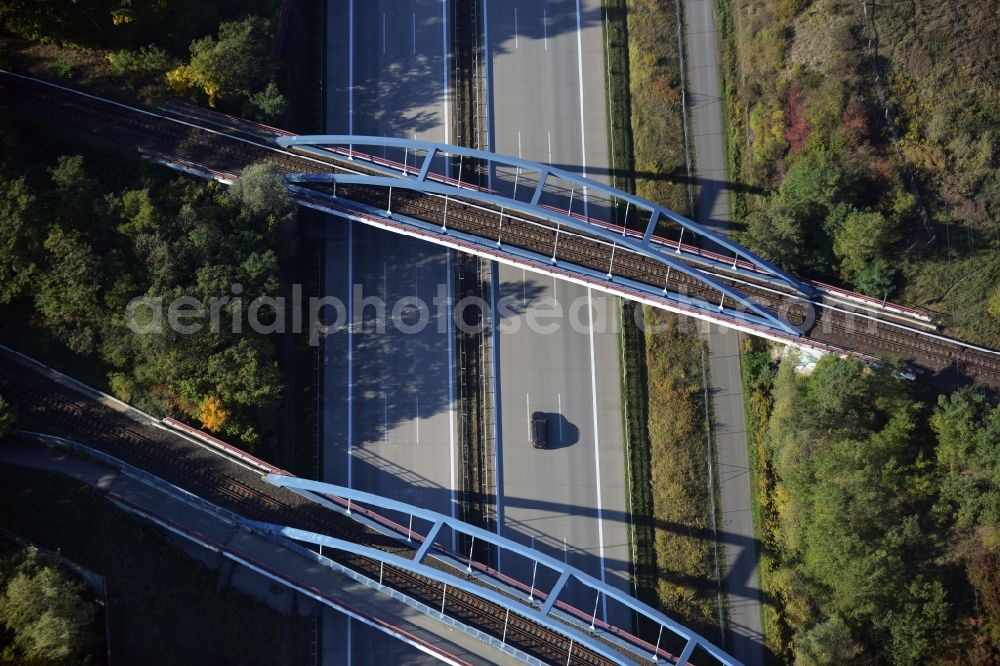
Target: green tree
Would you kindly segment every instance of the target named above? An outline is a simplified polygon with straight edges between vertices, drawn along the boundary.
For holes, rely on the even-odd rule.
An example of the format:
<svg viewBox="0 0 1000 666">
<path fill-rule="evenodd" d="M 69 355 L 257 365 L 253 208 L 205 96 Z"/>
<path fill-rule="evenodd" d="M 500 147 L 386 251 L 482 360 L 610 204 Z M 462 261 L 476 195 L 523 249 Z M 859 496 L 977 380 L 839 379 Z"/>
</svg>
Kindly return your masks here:
<svg viewBox="0 0 1000 666">
<path fill-rule="evenodd" d="M 96 323 L 101 318 L 99 273 L 100 263 L 86 239 L 78 231 L 67 231 L 57 226 L 52 229 L 44 245 L 47 254 L 49 268 L 39 281 L 35 297 L 37 308 L 63 336 L 71 348 L 79 352 L 91 351 L 96 340 Z"/>
<path fill-rule="evenodd" d="M 54 564 L 45 561 L 34 548 L 29 550 L 0 597 L 0 619 L 14 634 L 14 647 L 25 657 L 31 660 L 77 662 L 93 649 L 95 635 L 93 629 L 95 607 L 81 597 L 85 586 L 72 580 Z"/>
<path fill-rule="evenodd" d="M 72 156 L 60 156 L 55 166 L 49 169 L 52 181 L 55 186 L 55 196 L 48 199 L 56 213 L 56 219 L 63 225 L 81 229 L 89 223 L 95 204 L 99 199 L 99 184 L 86 171 L 83 157 L 79 155 Z"/>
<path fill-rule="evenodd" d="M 828 270 L 832 260 L 831 238 L 828 229 L 842 219 L 846 209 L 854 204 L 853 188 L 856 180 L 845 170 L 814 151 L 805 153 L 793 162 L 777 193 L 768 196 L 760 210 L 753 213 L 747 219 L 747 242 L 750 247 L 789 270 L 819 272 Z"/>
<path fill-rule="evenodd" d="M 992 295 L 991 295 L 987 304 L 987 312 L 997 319 L 1000 319 L 1000 284 L 993 291 Z"/>
<path fill-rule="evenodd" d="M 817 365 L 809 381 L 807 397 L 809 406 L 813 409 L 820 426 L 825 427 L 856 425 L 858 421 L 865 421 L 866 411 L 859 409 L 870 391 L 869 383 L 865 375 L 865 366 L 857 358 L 839 359 L 833 356 L 825 356 Z"/>
<path fill-rule="evenodd" d="M 120 232 L 132 236 L 142 233 L 153 233 L 160 227 L 159 210 L 152 200 L 148 188 L 138 190 L 132 190 L 124 192 L 121 198 L 121 215 L 124 222 L 117 228 Z"/>
<path fill-rule="evenodd" d="M 264 89 L 250 96 L 249 102 L 255 111 L 258 118 L 265 121 L 273 121 L 281 117 L 285 110 L 286 106 L 286 101 L 275 82 L 271 80 Z"/>
<path fill-rule="evenodd" d="M 262 163 L 247 166 L 236 181 L 230 186 L 229 195 L 251 214 L 260 218 L 283 219 L 291 213 L 292 205 L 282 175 L 275 165 L 267 163 Z"/>
<path fill-rule="evenodd" d="M 948 615 L 948 605 L 945 599 L 945 589 L 939 581 L 915 580 L 907 586 L 893 604 L 886 609 L 878 623 L 885 625 L 889 633 L 889 639 L 885 652 L 892 662 L 900 666 L 919 663 L 928 654 L 941 634 Z"/>
<path fill-rule="evenodd" d="M 767 105 L 759 101 L 751 110 L 749 120 L 751 133 L 753 137 L 752 156 L 756 162 L 763 164 L 780 159 L 788 148 L 788 143 L 785 139 L 783 132 L 785 124 L 784 115 L 781 108 L 777 104 Z"/>
<path fill-rule="evenodd" d="M 0 396 L 0 439 L 6 437 L 9 433 L 13 431 L 16 421 L 16 414 L 13 407 Z"/>
<path fill-rule="evenodd" d="M 36 219 L 35 212 L 36 199 L 22 178 L 14 180 L 0 179 L 0 253 L 4 259 L 0 263 L 0 303 L 8 303 L 24 292 L 32 282 L 37 271 L 36 263 L 40 249 L 38 235 L 41 226 Z"/>
<path fill-rule="evenodd" d="M 796 636 L 794 650 L 795 666 L 835 666 L 851 663 L 860 651 L 852 636 L 850 629 L 838 615 L 833 615 Z"/>
<path fill-rule="evenodd" d="M 190 46 L 190 62 L 167 73 L 168 82 L 176 88 L 199 88 L 204 92 L 213 107 L 219 99 L 230 97 L 248 98 L 254 91 L 262 89 L 271 78 L 274 68 L 270 53 L 270 23 L 260 17 L 250 16 L 243 20 L 222 22 L 219 26 L 218 39 L 207 36 L 192 42 Z"/>
<path fill-rule="evenodd" d="M 970 582 L 976 591 L 986 617 L 986 630 L 993 647 L 1000 653 L 1000 548 L 978 552 L 974 554 L 967 566 L 967 575 Z"/>
<path fill-rule="evenodd" d="M 890 286 L 894 270 L 885 257 L 885 252 L 894 239 L 895 229 L 892 221 L 875 211 L 855 211 L 848 214 L 834 236 L 833 245 L 834 253 L 840 261 L 840 272 L 842 277 L 865 293 L 882 296 Z"/>
<path fill-rule="evenodd" d="M 937 437 L 936 455 L 943 477 L 940 493 L 940 509 L 953 516 L 957 528 L 961 530 L 978 529 L 984 543 L 989 547 L 1000 546 L 1000 407 L 990 406 L 983 395 L 970 386 L 949 396 L 941 396 L 931 420 L 931 425 Z"/>
<path fill-rule="evenodd" d="M 747 219 L 747 243 L 750 248 L 788 270 L 796 272 L 809 268 L 809 237 L 808 230 L 796 214 L 794 209 L 787 205 L 779 196 L 771 196 L 762 209 L 752 212 Z"/>
</svg>

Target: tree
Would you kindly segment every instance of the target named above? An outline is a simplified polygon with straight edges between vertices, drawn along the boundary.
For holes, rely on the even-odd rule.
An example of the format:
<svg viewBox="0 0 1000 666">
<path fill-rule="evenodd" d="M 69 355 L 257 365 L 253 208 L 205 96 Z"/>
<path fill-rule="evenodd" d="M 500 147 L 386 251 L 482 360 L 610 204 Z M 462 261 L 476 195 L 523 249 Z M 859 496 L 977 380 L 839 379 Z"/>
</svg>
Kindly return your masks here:
<svg viewBox="0 0 1000 666">
<path fill-rule="evenodd" d="M 220 98 L 233 97 L 249 97 L 254 91 L 262 88 L 271 78 L 274 68 L 270 53 L 269 23 L 260 17 L 250 16 L 241 21 L 230 21 L 221 23 L 217 40 L 209 36 L 193 41 L 190 46 L 190 62 L 167 73 L 167 80 L 170 85 L 181 92 L 191 88 L 200 88 L 208 98 L 209 105 L 214 107 Z"/>
<path fill-rule="evenodd" d="M 265 121 L 272 121 L 277 119 L 284 113 L 286 106 L 286 101 L 275 82 L 271 80 L 264 89 L 252 95 L 249 100 L 252 106 L 256 111 L 259 118 Z"/>
<path fill-rule="evenodd" d="M 1000 548 L 977 552 L 967 566 L 967 575 L 977 594 L 987 620 L 987 629 L 991 642 L 996 649 L 1000 651 Z"/>
<path fill-rule="evenodd" d="M 992 294 L 987 304 L 987 310 L 994 318 L 1000 319 L 1000 285 L 997 285 Z"/>
<path fill-rule="evenodd" d="M 888 629 L 889 639 L 885 652 L 892 662 L 900 666 L 922 662 L 942 632 L 948 613 L 948 605 L 945 600 L 945 589 L 939 581 L 916 580 L 909 584 L 891 607 L 887 608 L 880 621 Z"/>
<path fill-rule="evenodd" d="M 293 208 L 282 177 L 276 166 L 269 163 L 252 164 L 245 168 L 238 179 L 230 186 L 229 195 L 251 214 L 260 218 L 272 217 L 278 219 L 286 217 Z"/>
<path fill-rule="evenodd" d="M 751 110 L 749 119 L 751 136 L 753 136 L 752 157 L 755 161 L 762 164 L 780 159 L 788 148 L 788 144 L 783 135 L 785 119 L 781 108 L 776 105 L 767 105 L 763 102 L 758 102 Z"/>
<path fill-rule="evenodd" d="M 883 295 L 890 286 L 894 270 L 885 257 L 885 252 L 894 239 L 895 229 L 893 223 L 877 211 L 855 211 L 848 214 L 834 236 L 833 243 L 834 252 L 840 261 L 840 272 L 842 277 L 853 284 L 863 292 L 872 295 Z"/>
<path fill-rule="evenodd" d="M 845 426 L 856 425 L 857 421 L 863 417 L 859 407 L 865 403 L 865 399 L 869 392 L 868 382 L 864 374 L 865 370 L 864 366 L 857 358 L 839 359 L 833 356 L 825 356 L 817 365 L 808 384 L 808 404 L 814 411 L 821 426 Z"/>
<path fill-rule="evenodd" d="M 16 415 L 12 406 L 8 403 L 0 395 L 0 439 L 2 439 L 13 430 L 16 420 Z"/>
<path fill-rule="evenodd" d="M 845 206 L 852 206 L 854 178 L 847 172 L 815 152 L 806 152 L 794 161 L 778 191 L 767 198 L 761 210 L 748 217 L 748 246 L 789 270 L 823 272 L 828 269 L 831 260 L 830 237 L 827 229 L 844 215 Z"/>
<path fill-rule="evenodd" d="M 750 214 L 747 219 L 747 243 L 750 248 L 786 269 L 794 272 L 807 269 L 809 260 L 808 239 L 807 230 L 792 208 L 788 206 L 778 197 L 769 198 L 763 208 Z"/>
<path fill-rule="evenodd" d="M 838 615 L 834 615 L 796 636 L 794 650 L 795 666 L 833 666 L 851 663 L 860 651 L 852 636 L 850 629 Z"/>
<path fill-rule="evenodd" d="M 53 228 L 44 244 L 48 257 L 49 270 L 42 276 L 36 292 L 35 299 L 38 310 L 60 330 L 71 348 L 82 353 L 91 350 L 95 341 L 96 329 L 94 325 L 101 313 L 98 297 L 100 292 L 99 272 L 100 264 L 89 244 L 78 231 L 66 231 L 58 226 Z"/>
<path fill-rule="evenodd" d="M 83 157 L 79 155 L 69 156 L 59 156 L 56 166 L 49 169 L 55 189 L 56 196 L 49 198 L 57 213 L 56 219 L 66 227 L 83 228 L 90 220 L 90 214 L 94 209 L 95 201 L 99 200 L 99 184 L 86 173 Z"/>
<path fill-rule="evenodd" d="M 204 427 L 214 432 L 218 432 L 223 426 L 229 418 L 229 412 L 223 408 L 222 404 L 218 398 L 210 395 L 206 397 L 202 404 L 199 419 Z"/>
<path fill-rule="evenodd" d="M 131 236 L 135 236 L 142 233 L 154 233 L 160 225 L 159 212 L 151 198 L 149 190 L 145 188 L 140 190 L 131 190 L 123 193 L 121 199 L 121 215 L 124 222 L 117 228 L 120 232 Z"/>
<path fill-rule="evenodd" d="M 14 634 L 14 647 L 28 659 L 43 661 L 77 661 L 88 654 L 94 643 L 93 625 L 95 614 L 94 606 L 82 598 L 84 584 L 73 581 L 54 564 L 45 561 L 33 547 L 27 553 L 0 597 L 0 619 Z"/>
<path fill-rule="evenodd" d="M 23 177 L 16 180 L 0 179 L 0 253 L 4 259 L 0 263 L 0 303 L 8 303 L 24 292 L 34 279 L 39 249 L 38 232 L 41 226 L 35 219 L 35 197 L 26 184 Z"/>
<path fill-rule="evenodd" d="M 943 477 L 938 507 L 955 518 L 957 529 L 964 530 L 979 528 L 983 542 L 990 546 L 1000 545 L 1000 407 L 990 407 L 983 395 L 972 388 L 965 388 L 949 396 L 940 396 L 937 408 L 931 418 L 931 426 L 937 436 L 936 454 Z"/>
</svg>

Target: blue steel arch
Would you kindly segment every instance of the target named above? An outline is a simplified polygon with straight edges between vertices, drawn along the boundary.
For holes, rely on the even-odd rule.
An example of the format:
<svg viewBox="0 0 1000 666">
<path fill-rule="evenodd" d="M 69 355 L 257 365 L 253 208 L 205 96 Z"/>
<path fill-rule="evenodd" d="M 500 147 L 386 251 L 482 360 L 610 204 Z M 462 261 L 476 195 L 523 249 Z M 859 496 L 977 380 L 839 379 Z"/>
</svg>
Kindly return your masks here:
<svg viewBox="0 0 1000 666">
<path fill-rule="evenodd" d="M 433 142 L 370 136 L 332 135 L 281 136 L 275 141 L 284 148 L 295 147 L 338 159 L 356 160 L 387 175 L 312 173 L 292 174 L 286 178 L 292 183 L 331 183 L 368 185 L 388 188 L 392 187 L 482 202 L 547 220 L 640 254 L 699 281 L 742 305 L 762 319 L 764 324 L 799 338 L 801 332 L 781 317 L 738 291 L 663 250 L 661 245 L 652 241 L 657 224 L 663 218 L 734 253 L 734 260 L 741 258 L 750 263 L 763 275 L 809 297 L 815 293 L 814 288 L 736 243 L 667 208 L 604 184 L 561 169 L 520 158 Z M 597 191 L 649 213 L 650 217 L 641 240 L 618 234 L 601 225 L 538 204 L 550 179 L 558 179 L 587 190 Z M 514 168 L 536 174 L 538 179 L 529 203 L 469 185 L 431 172 L 432 163 L 440 156 L 468 157 L 485 162 L 491 172 L 497 167 Z M 354 146 L 373 146 L 401 149 L 425 154 L 419 169 L 391 163 L 354 150 Z M 680 254 L 679 245 L 674 255 Z"/>
<path fill-rule="evenodd" d="M 494 533 L 431 510 L 356 489 L 269 472 L 265 477 L 269 483 L 292 490 L 305 498 L 329 508 L 342 511 L 343 507 L 333 503 L 331 497 L 399 512 L 432 523 L 412 560 L 324 535 L 288 527 L 254 522 L 255 527 L 295 540 L 366 555 L 429 577 L 498 604 L 547 627 L 615 661 L 631 663 L 623 654 L 610 652 L 607 645 L 582 632 L 574 630 L 551 615 L 560 594 L 571 577 L 607 599 L 613 599 L 672 633 L 684 641 L 685 646 L 677 659 L 677 664 L 687 664 L 695 649 L 701 649 L 725 666 L 743 666 L 740 662 L 698 634 L 624 592 L 602 582 L 571 565 Z M 526 558 L 558 573 L 558 578 L 538 610 L 531 606 L 512 604 L 509 597 L 422 563 L 443 527 Z M 639 650 L 633 645 L 632 649 L 637 655 Z"/>
</svg>

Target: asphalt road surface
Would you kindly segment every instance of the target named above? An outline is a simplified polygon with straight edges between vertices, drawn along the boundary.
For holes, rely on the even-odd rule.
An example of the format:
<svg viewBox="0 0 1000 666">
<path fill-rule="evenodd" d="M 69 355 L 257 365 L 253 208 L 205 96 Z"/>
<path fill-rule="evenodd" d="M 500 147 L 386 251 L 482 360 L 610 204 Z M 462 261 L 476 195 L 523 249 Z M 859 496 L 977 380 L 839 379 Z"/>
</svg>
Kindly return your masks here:
<svg viewBox="0 0 1000 666">
<path fill-rule="evenodd" d="M 335 297 L 346 306 L 351 321 L 323 339 L 322 478 L 451 514 L 456 479 L 454 393 L 448 326 L 441 326 L 444 315 L 433 310 L 433 298 L 448 285 L 449 251 L 445 248 L 331 217 L 324 266 L 326 295 Z M 327 133 L 413 138 L 450 142 L 449 42 L 444 0 L 329 0 L 327 7 Z M 323 645 L 341 645 L 336 655 L 324 649 L 324 663 L 372 663 L 372 658 L 387 663 L 422 663 L 424 656 L 395 641 L 381 641 L 381 652 L 375 653 L 373 634 L 338 615 L 328 612 L 323 620 Z M 388 320 L 382 329 L 375 305 L 369 305 L 353 318 L 356 288 L 358 301 L 370 296 L 385 302 L 387 320 L 403 298 L 417 296 L 431 308 L 426 326 L 414 333 L 420 317 L 411 306 L 400 311 L 402 328 Z M 327 312 L 329 324 L 336 316 L 331 307 Z"/>
<path fill-rule="evenodd" d="M 327 0 L 327 132 L 334 133 L 425 139 L 450 143 L 451 90 L 449 80 L 449 41 L 446 30 L 445 2 L 441 0 Z"/>
<path fill-rule="evenodd" d="M 324 338 L 324 436 L 323 478 L 451 514 L 455 472 L 452 368 L 449 343 L 450 329 L 438 320 L 445 315 L 431 310 L 434 320 L 417 332 L 412 331 L 412 308 L 406 308 L 403 326 L 380 319 L 376 306 L 362 301 L 369 297 L 382 301 L 387 319 L 403 297 L 418 297 L 431 308 L 439 289 L 448 289 L 450 253 L 446 248 L 330 217 L 325 266 L 325 293 L 362 314 L 359 320 L 349 311 L 351 324 Z M 443 0 L 331 0 L 328 5 L 327 48 L 328 98 L 327 132 L 426 138 L 437 141 L 450 141 L 446 50 L 448 43 Z"/>
<path fill-rule="evenodd" d="M 760 600 L 757 571 L 757 552 L 752 523 L 748 449 L 742 388 L 738 337 L 736 332 L 712 324 L 709 328 L 709 362 L 714 418 L 714 430 L 719 467 L 721 516 L 719 535 L 724 547 L 724 587 L 729 603 L 729 640 L 732 655 L 748 666 L 763 664 Z M 696 220 L 720 233 L 730 234 L 720 88 L 717 33 L 711 0 L 685 0 L 684 9 L 689 101 L 692 108 L 691 134 L 694 138 L 695 172 L 697 187 Z"/>
<path fill-rule="evenodd" d="M 326 293 L 342 300 L 346 309 L 344 323 L 324 338 L 324 479 L 453 515 L 455 479 L 454 374 L 450 344 L 449 252 L 428 243 L 403 236 L 388 234 L 362 224 L 334 221 L 327 240 Z M 339 314 L 329 307 L 323 320 L 332 325 Z M 427 312 L 420 314 L 414 299 L 426 304 Z"/>
<path fill-rule="evenodd" d="M 617 299 L 574 284 L 500 265 L 496 299 L 511 298 L 513 313 L 499 318 L 499 362 L 501 489 L 500 513 L 502 534 L 538 548 L 628 590 L 629 567 L 617 334 Z M 599 0 L 517 0 L 510 2 L 488 0 L 486 11 L 492 90 L 491 140 L 495 151 L 562 167 L 606 182 L 608 160 L 603 40 Z M 528 440 L 528 415 L 536 410 L 548 414 L 551 449 L 533 450 Z M 532 574 L 525 564 L 501 561 L 502 569 L 525 580 Z M 568 601 L 586 608 L 595 602 L 568 590 Z M 588 326 L 591 303 L 599 309 L 595 327 Z M 531 319 L 544 322 L 541 328 L 527 325 Z M 560 316 L 549 316 L 555 306 L 563 309 Z M 556 333 L 539 332 L 554 323 Z"/>
</svg>

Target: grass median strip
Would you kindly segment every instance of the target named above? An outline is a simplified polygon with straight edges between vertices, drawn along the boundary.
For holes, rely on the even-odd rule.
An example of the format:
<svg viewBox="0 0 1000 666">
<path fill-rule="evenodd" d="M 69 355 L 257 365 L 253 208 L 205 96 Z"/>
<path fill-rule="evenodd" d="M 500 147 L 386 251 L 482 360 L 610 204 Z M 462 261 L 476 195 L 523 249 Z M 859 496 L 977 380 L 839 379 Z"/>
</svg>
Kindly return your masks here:
<svg viewBox="0 0 1000 666">
<path fill-rule="evenodd" d="M 631 535 L 636 595 L 704 631 L 717 623 L 717 583 L 714 565 L 707 461 L 705 454 L 701 345 L 695 331 L 684 331 L 684 322 L 662 311 L 623 300 L 621 313 L 622 395 L 632 531 Z M 688 206 L 685 162 L 679 52 L 676 5 L 648 0 L 604 0 L 610 153 L 615 185 L 683 212 Z"/>
</svg>

